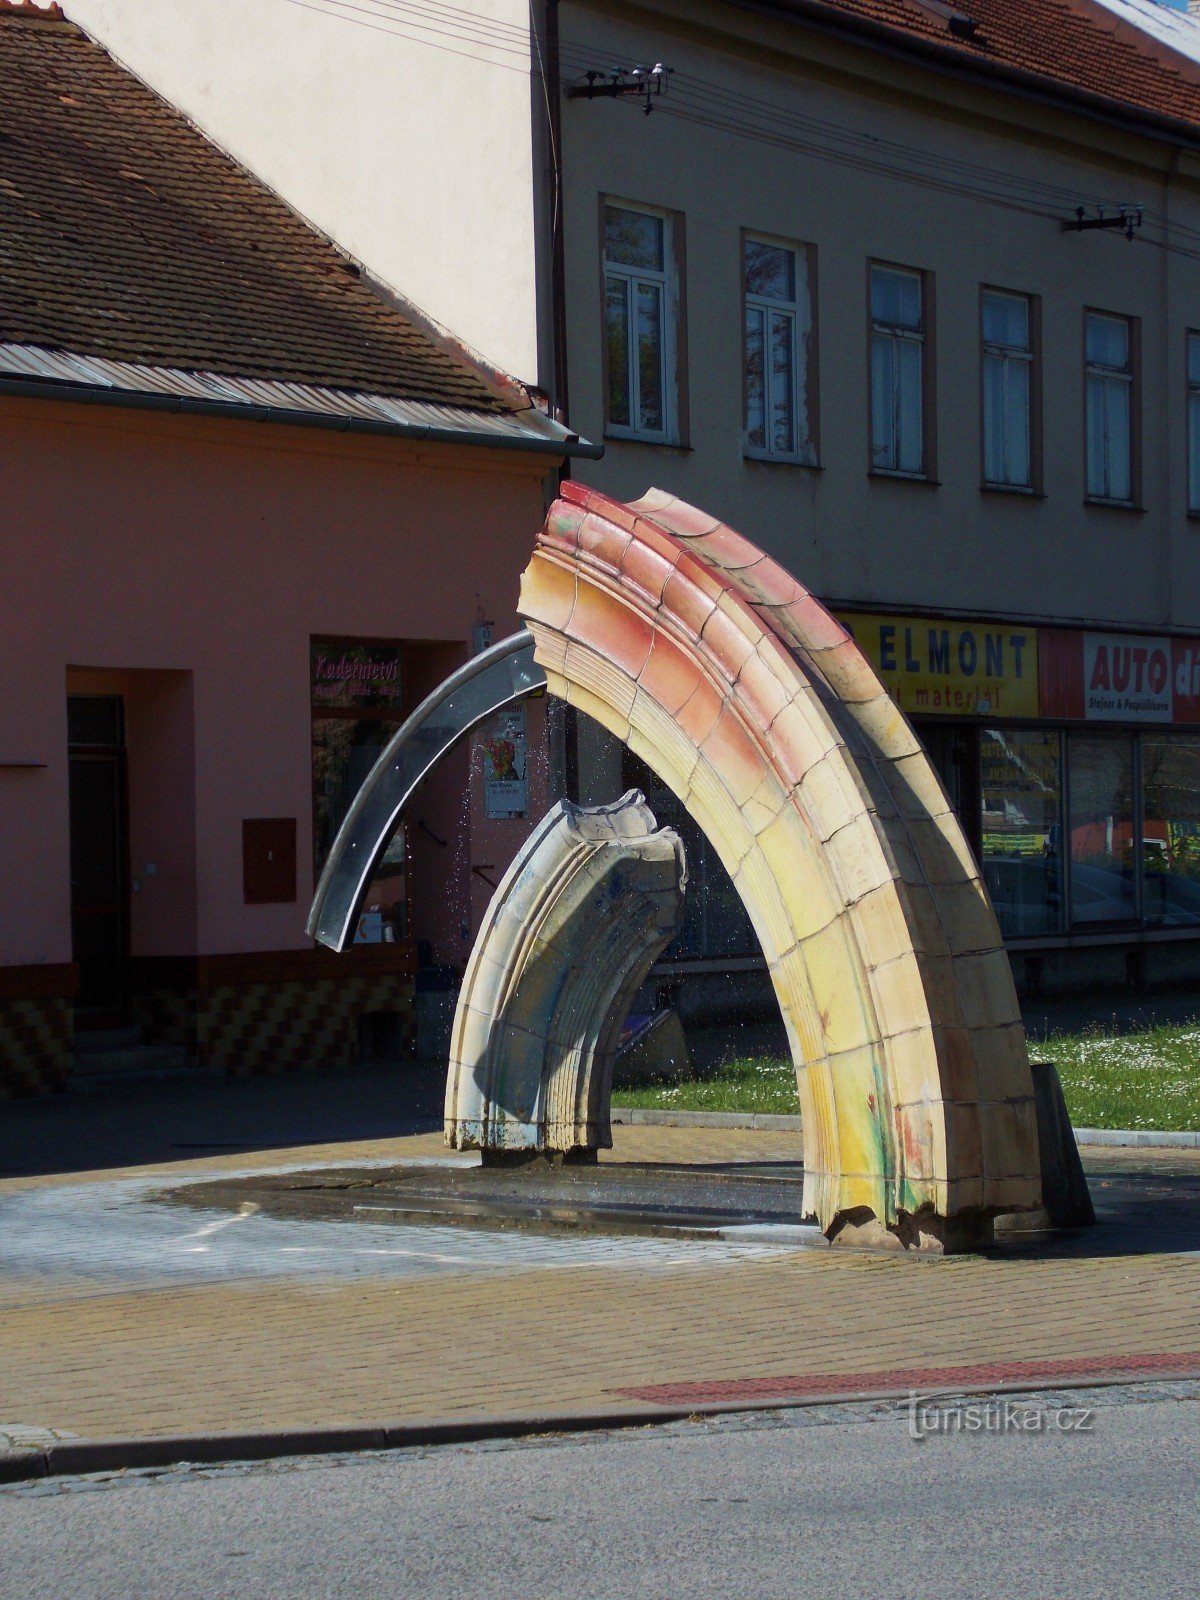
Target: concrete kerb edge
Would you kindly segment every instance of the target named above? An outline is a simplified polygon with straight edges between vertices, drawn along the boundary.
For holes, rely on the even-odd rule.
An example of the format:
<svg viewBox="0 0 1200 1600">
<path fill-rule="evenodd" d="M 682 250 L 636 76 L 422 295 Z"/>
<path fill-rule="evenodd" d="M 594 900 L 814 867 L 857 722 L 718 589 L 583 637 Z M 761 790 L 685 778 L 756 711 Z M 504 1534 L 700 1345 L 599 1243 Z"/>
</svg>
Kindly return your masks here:
<svg viewBox="0 0 1200 1600">
<path fill-rule="evenodd" d="M 610 1120 L 614 1125 L 738 1129 L 757 1131 L 803 1131 L 800 1115 L 676 1110 L 614 1106 L 610 1110 Z M 1078 1145 L 1180 1148 L 1200 1148 L 1200 1131 L 1122 1130 L 1075 1128 L 1074 1132 Z"/>
<path fill-rule="evenodd" d="M 610 1122 L 617 1125 L 663 1126 L 685 1128 L 715 1128 L 763 1131 L 801 1131 L 802 1119 L 798 1114 L 777 1114 L 707 1111 L 670 1110 L 666 1109 L 626 1107 L 613 1105 L 610 1110 Z"/>
<path fill-rule="evenodd" d="M 266 1461 L 293 1456 L 385 1451 L 590 1432 L 639 1429 L 684 1421 L 841 1405 L 858 1405 L 932 1398 L 934 1391 L 894 1387 L 803 1396 L 769 1394 L 742 1401 L 714 1401 L 644 1409 L 613 1407 L 577 1413 L 555 1412 L 514 1417 L 480 1417 L 372 1426 L 63 1441 L 41 1448 L 0 1449 L 0 1484 L 31 1482 L 51 1477 L 110 1473 L 151 1468 Z M 1076 1378 L 1047 1377 L 1042 1383 L 1029 1376 L 1014 1381 L 952 1385 L 936 1390 L 938 1401 L 982 1396 L 1050 1393 L 1200 1380 L 1195 1366 L 1139 1374 L 1120 1370 Z"/>
<path fill-rule="evenodd" d="M 1177 1148 L 1200 1148 L 1200 1131 L 1124 1130 L 1078 1128 L 1074 1130 L 1077 1143 L 1081 1145 Z"/>
</svg>

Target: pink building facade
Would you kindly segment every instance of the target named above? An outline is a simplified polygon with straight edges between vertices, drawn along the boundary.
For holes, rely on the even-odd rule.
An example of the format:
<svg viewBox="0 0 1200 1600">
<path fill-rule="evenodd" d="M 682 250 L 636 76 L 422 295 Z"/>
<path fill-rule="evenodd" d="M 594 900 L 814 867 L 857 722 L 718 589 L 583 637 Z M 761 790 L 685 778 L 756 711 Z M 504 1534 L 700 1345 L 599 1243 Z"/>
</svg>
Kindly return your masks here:
<svg viewBox="0 0 1200 1600">
<path fill-rule="evenodd" d="M 242 1074 L 335 1063 L 411 1047 L 418 971 L 461 967 L 492 885 L 546 802 L 545 722 L 539 705 L 491 727 L 449 759 L 415 800 L 372 885 L 354 947 L 341 957 L 316 948 L 304 931 L 316 878 L 358 786 L 406 715 L 489 634 L 513 627 L 519 578 L 564 461 L 595 449 L 544 415 L 533 393 L 477 356 L 334 246 L 56 10 L 0 1 L 0 428 L 0 666 L 7 691 L 0 702 L 0 1098 L 60 1088 L 81 1045 L 174 1046 L 173 1060 Z"/>
<path fill-rule="evenodd" d="M 543 513 L 547 456 L 296 428 L 9 397 L 0 402 L 6 446 L 3 468 L 5 625 L 0 640 L 6 694 L 0 725 L 0 1088 L 12 1094 L 55 1088 L 67 1073 L 75 1014 L 140 1023 L 147 1040 L 185 1045 L 199 1062 L 241 1073 L 353 1058 L 365 1016 L 385 1015 L 409 1033 L 418 949 L 428 963 L 461 965 L 489 890 L 530 824 L 485 816 L 483 737 L 448 763 L 417 801 L 357 946 L 340 958 L 315 949 L 303 930 L 322 850 L 377 747 L 420 698 L 468 655 L 477 622 L 512 629 L 518 580 Z M 534 703 L 526 727 L 526 818 L 544 806 L 545 769 L 542 709 Z"/>
</svg>

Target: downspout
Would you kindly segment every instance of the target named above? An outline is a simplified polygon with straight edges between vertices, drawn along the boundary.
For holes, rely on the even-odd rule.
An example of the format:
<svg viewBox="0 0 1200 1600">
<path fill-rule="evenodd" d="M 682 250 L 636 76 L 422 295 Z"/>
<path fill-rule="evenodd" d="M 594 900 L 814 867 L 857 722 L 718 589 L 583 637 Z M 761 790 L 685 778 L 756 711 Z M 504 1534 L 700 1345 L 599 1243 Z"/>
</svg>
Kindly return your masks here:
<svg viewBox="0 0 1200 1600">
<path fill-rule="evenodd" d="M 544 57 L 542 63 L 550 157 L 550 296 L 552 375 L 551 416 L 562 424 L 569 414 L 569 392 L 563 203 L 564 199 L 561 110 L 562 105 L 559 12 L 559 0 L 544 0 Z M 551 798 L 578 797 L 580 790 L 577 719 L 574 709 L 552 698 L 547 705 L 548 778 Z M 565 460 L 558 471 L 558 485 L 570 474 Z"/>
<path fill-rule="evenodd" d="M 554 387 L 552 416 L 564 426 L 569 415 L 569 398 L 563 205 L 564 194 L 561 121 L 561 81 L 559 0 L 545 0 L 545 58 L 544 67 L 551 166 L 551 310 Z"/>
<path fill-rule="evenodd" d="M 1173 466 L 1179 460 L 1175 445 L 1178 434 L 1179 401 L 1170 376 L 1172 369 L 1172 347 L 1176 337 L 1172 315 L 1172 288 L 1170 239 L 1172 224 L 1172 183 L 1178 174 L 1181 151 L 1176 145 L 1163 180 L 1163 231 L 1160 266 L 1161 280 L 1161 369 L 1165 398 L 1162 437 L 1159 443 L 1159 459 L 1166 490 L 1167 514 L 1159 582 L 1161 622 L 1169 627 L 1173 620 L 1174 579 L 1177 493 L 1173 492 Z M 1185 515 L 1177 520 L 1185 527 L 1190 490 L 1190 463 L 1187 448 L 1186 414 L 1186 386 L 1184 390 L 1184 470 L 1182 500 Z"/>
</svg>

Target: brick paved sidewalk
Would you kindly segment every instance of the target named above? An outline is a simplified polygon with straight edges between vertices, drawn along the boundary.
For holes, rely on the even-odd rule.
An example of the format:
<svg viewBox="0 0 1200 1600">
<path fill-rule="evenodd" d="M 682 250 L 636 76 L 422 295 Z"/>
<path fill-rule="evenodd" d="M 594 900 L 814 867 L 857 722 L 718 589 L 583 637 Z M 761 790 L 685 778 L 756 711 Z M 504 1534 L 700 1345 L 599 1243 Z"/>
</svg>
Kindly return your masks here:
<svg viewBox="0 0 1200 1600">
<path fill-rule="evenodd" d="M 277 1251 L 270 1272 L 212 1266 L 206 1238 L 260 1237 L 255 1217 L 205 1234 L 194 1213 L 171 1227 L 195 1240 L 195 1273 L 181 1254 L 158 1280 L 151 1244 L 143 1267 L 94 1255 L 62 1230 L 62 1252 L 20 1257 L 21 1232 L 68 1201 L 93 1231 L 151 1209 L 122 1198 L 130 1180 L 442 1154 L 440 1136 L 424 1136 L 220 1157 L 112 1172 L 0 1182 L 0 1224 L 17 1219 L 0 1242 L 0 1370 L 0 1437 L 7 1425 L 94 1437 L 339 1426 L 460 1416 L 770 1399 L 940 1383 L 1038 1380 L 1128 1372 L 1200 1374 L 1200 1253 L 1074 1254 L 934 1260 L 689 1241 L 609 1241 L 574 1235 L 532 1249 L 527 1234 L 480 1235 L 434 1249 L 414 1233 L 413 1263 L 368 1255 L 378 1234 L 369 1224 L 330 1224 L 359 1244 L 353 1273 L 282 1269 Z M 625 1128 L 611 1159 L 710 1161 L 797 1159 L 800 1147 L 794 1134 Z M 1135 1170 L 1153 1191 L 1200 1177 L 1200 1152 L 1124 1152 L 1089 1152 L 1087 1164 L 1100 1202 L 1106 1177 Z"/>
</svg>

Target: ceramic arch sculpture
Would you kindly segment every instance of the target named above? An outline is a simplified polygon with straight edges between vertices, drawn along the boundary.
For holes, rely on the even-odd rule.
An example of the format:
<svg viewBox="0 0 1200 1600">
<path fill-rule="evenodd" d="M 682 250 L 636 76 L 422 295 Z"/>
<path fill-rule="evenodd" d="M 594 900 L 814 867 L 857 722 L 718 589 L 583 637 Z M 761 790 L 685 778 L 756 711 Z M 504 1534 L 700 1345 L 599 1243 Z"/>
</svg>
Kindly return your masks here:
<svg viewBox="0 0 1200 1600">
<path fill-rule="evenodd" d="M 763 948 L 795 1060 L 804 1133 L 804 1207 L 832 1237 L 862 1228 L 935 1249 L 968 1246 L 989 1237 L 992 1216 L 1040 1204 L 1039 1150 L 1030 1070 L 1013 981 L 994 914 L 955 816 L 919 742 L 849 633 L 784 569 L 722 523 L 659 491 L 627 506 L 569 482 L 552 508 L 522 581 L 520 608 L 549 688 L 628 744 L 679 797 L 712 843 L 739 891 Z"/>
<path fill-rule="evenodd" d="M 970 1247 L 989 1238 L 993 1216 L 1040 1206 L 1040 1154 L 1031 1075 L 1010 969 L 990 903 L 952 810 L 918 740 L 847 631 L 785 570 L 729 528 L 657 490 L 628 506 L 569 482 L 552 508 L 522 580 L 520 609 L 528 628 L 475 659 L 433 693 L 394 736 L 354 802 L 323 872 L 307 928 L 336 950 L 348 945 L 370 876 L 412 792 L 453 745 L 493 711 L 544 684 L 624 740 L 674 790 L 715 847 L 739 891 L 763 948 L 793 1052 L 804 1128 L 804 1209 L 833 1237 L 881 1237 L 929 1249 Z M 590 1141 L 600 1112 L 589 1111 L 576 1130 Z"/>
<path fill-rule="evenodd" d="M 563 800 L 551 810 L 527 840 L 496 889 L 467 964 L 454 1021 L 446 1096 L 445 1137 L 452 1148 L 480 1148 L 488 1155 L 536 1152 L 591 1155 L 610 1144 L 609 1107 L 612 1073 L 620 1033 L 634 994 L 678 928 L 686 880 L 682 841 L 672 829 L 659 829 L 640 792 L 632 791 L 610 807 L 582 808 Z"/>
</svg>

